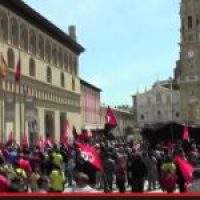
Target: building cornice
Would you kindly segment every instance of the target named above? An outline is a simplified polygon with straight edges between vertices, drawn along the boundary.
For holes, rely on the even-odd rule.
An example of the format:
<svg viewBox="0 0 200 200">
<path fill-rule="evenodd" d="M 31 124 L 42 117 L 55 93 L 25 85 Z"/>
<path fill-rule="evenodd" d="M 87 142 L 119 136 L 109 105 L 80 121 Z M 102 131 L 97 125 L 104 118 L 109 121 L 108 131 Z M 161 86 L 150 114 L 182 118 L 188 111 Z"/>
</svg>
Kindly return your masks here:
<svg viewBox="0 0 200 200">
<path fill-rule="evenodd" d="M 0 0 L 0 4 L 1 4 L 7 8 L 8 8 L 21 17 L 24 18 L 41 30 L 42 30 L 47 34 L 53 38 L 54 38 L 65 46 L 72 50 L 74 52 L 79 55 L 80 53 L 84 52 L 85 49 L 78 43 L 74 40 L 67 34 L 65 33 L 51 22 L 40 14 L 25 3 L 21 0 Z"/>
</svg>

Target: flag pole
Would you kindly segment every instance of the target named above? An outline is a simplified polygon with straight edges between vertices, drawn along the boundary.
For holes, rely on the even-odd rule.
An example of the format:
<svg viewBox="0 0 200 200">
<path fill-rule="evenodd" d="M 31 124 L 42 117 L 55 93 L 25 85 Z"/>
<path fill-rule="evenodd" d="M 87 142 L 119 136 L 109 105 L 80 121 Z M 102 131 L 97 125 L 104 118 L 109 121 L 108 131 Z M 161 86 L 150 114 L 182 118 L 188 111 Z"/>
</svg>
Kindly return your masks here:
<svg viewBox="0 0 200 200">
<path fill-rule="evenodd" d="M 17 87 L 17 82 L 14 76 L 15 85 L 14 90 L 14 125 L 13 126 L 14 132 L 13 136 L 14 134 L 14 139 L 16 135 L 16 97 L 17 93 L 16 95 L 17 90 L 16 92 L 17 88 L 16 85 Z M 15 68 L 14 70 L 16 70 Z M 14 73 L 16 73 L 15 71 Z"/>
<path fill-rule="evenodd" d="M 22 138 L 22 131 L 21 130 L 22 126 L 21 128 L 22 123 L 21 125 L 22 120 L 21 105 L 21 76 L 19 79 L 19 99 L 20 113 L 20 125 L 19 123 L 20 127 L 20 143 Z M 21 67 L 21 60 L 20 49 L 19 51 L 19 55 L 20 69 Z"/>
</svg>

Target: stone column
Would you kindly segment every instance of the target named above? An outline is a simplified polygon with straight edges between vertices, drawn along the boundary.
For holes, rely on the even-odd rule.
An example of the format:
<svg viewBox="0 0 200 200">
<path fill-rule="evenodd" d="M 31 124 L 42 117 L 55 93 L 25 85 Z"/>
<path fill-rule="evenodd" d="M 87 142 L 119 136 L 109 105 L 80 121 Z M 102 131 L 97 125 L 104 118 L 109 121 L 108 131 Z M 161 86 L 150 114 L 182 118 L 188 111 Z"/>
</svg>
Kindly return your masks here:
<svg viewBox="0 0 200 200">
<path fill-rule="evenodd" d="M 44 137 L 45 139 L 45 119 L 44 121 L 45 116 L 43 115 L 45 115 L 44 108 L 37 107 L 39 108 L 37 108 L 38 112 L 38 116 L 39 122 L 38 120 L 39 126 L 39 134 L 38 132 L 39 136 L 40 136 L 40 135 Z"/>
<path fill-rule="evenodd" d="M 17 143 L 20 143 L 20 116 L 19 115 L 20 111 L 20 107 L 19 102 L 16 103 L 15 112 L 15 125 L 16 129 L 15 138 Z"/>
<path fill-rule="evenodd" d="M 55 130 L 55 139 L 58 143 L 60 140 L 60 113 L 57 109 L 54 114 L 55 118 L 54 116 L 54 120 L 55 126 L 54 124 Z"/>
</svg>

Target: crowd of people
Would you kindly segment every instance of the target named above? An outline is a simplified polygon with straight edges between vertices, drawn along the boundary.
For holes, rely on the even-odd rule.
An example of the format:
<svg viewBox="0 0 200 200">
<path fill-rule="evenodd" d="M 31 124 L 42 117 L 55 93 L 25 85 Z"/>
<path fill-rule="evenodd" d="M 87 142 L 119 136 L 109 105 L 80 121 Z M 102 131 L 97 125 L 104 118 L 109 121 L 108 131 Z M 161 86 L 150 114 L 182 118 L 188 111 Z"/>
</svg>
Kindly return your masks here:
<svg viewBox="0 0 200 200">
<path fill-rule="evenodd" d="M 0 156 L 0 191 L 3 192 L 91 192 L 112 192 L 116 191 L 123 192 L 139 192 L 160 190 L 164 192 L 200 192 L 200 174 L 198 170 L 198 166 L 200 162 L 200 148 L 193 142 L 185 142 L 181 141 L 174 144 L 160 144 L 153 147 L 145 141 L 131 141 L 127 142 L 124 138 L 118 139 L 104 140 L 90 138 L 87 142 L 95 148 L 101 159 L 102 163 L 102 170 L 97 169 L 87 160 L 83 158 L 79 148 L 77 148 L 76 142 L 67 146 L 58 143 L 48 144 L 42 149 L 38 146 L 24 147 L 12 142 L 11 144 L 1 145 Z"/>
</svg>

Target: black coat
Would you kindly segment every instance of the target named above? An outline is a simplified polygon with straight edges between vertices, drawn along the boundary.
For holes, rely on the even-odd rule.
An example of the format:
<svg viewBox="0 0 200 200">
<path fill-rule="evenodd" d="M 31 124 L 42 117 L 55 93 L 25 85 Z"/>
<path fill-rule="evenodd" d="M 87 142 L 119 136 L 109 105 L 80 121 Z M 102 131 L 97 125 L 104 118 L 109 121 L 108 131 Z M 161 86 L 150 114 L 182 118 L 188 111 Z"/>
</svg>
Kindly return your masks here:
<svg viewBox="0 0 200 200">
<path fill-rule="evenodd" d="M 141 159 L 134 159 L 132 162 L 131 167 L 132 179 L 136 178 L 141 179 L 139 178 L 144 178 L 147 173 L 147 169 L 144 163 Z"/>
</svg>

